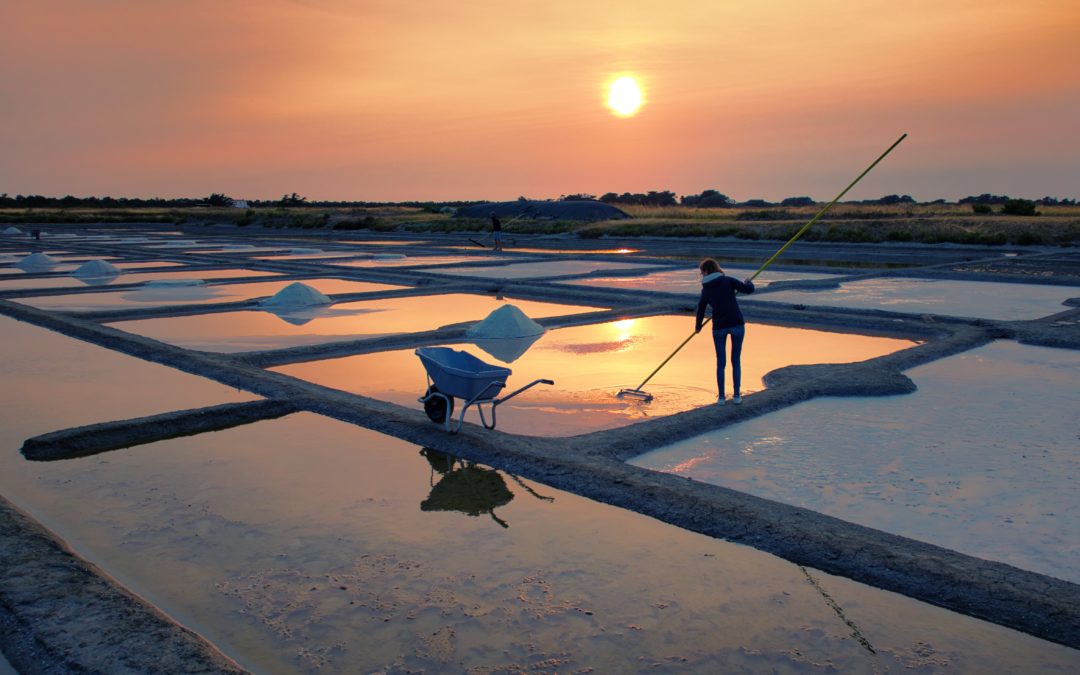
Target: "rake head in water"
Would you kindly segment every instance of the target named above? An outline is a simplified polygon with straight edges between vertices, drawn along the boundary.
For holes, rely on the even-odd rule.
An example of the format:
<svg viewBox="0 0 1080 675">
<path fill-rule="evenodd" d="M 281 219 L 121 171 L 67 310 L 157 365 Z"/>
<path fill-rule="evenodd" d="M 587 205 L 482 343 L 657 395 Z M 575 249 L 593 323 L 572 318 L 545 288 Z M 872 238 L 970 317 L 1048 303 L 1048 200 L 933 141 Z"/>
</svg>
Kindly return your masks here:
<svg viewBox="0 0 1080 675">
<path fill-rule="evenodd" d="M 629 388 L 620 390 L 617 394 L 617 398 L 632 398 L 641 400 L 645 402 L 650 402 L 654 396 L 640 389 Z"/>
</svg>

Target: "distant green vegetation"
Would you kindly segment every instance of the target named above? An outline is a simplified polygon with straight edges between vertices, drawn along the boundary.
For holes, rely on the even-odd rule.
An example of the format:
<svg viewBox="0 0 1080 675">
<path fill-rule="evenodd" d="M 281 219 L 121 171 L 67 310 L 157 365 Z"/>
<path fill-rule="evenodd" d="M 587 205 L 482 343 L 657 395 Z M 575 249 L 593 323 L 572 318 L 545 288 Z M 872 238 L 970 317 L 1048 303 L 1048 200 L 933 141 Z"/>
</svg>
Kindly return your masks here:
<svg viewBox="0 0 1080 675">
<path fill-rule="evenodd" d="M 228 196 L 217 193 L 200 200 L 135 200 L 88 198 L 0 197 L 0 224 L 87 224 L 132 223 L 254 228 L 273 230 L 303 230 L 471 233 L 487 231 L 491 224 L 485 219 L 454 218 L 454 209 L 471 202 L 374 204 L 311 202 L 294 193 L 270 202 L 246 202 L 247 208 L 238 208 Z M 1047 198 L 1033 201 L 986 194 L 955 202 L 918 203 L 906 195 L 837 204 L 802 237 L 808 241 L 868 243 L 893 242 L 1078 246 L 1080 242 L 1080 208 L 1074 200 Z M 588 239 L 604 237 L 727 237 L 752 240 L 786 240 L 823 207 L 808 197 L 794 197 L 775 203 L 753 200 L 737 204 L 717 191 L 707 191 L 671 205 L 670 194 L 657 192 L 643 194 L 666 204 L 619 204 L 633 219 L 595 222 L 520 219 L 505 227 L 510 233 L 554 235 L 569 234 Z M 569 195 L 565 199 L 582 199 L 590 195 Z"/>
</svg>

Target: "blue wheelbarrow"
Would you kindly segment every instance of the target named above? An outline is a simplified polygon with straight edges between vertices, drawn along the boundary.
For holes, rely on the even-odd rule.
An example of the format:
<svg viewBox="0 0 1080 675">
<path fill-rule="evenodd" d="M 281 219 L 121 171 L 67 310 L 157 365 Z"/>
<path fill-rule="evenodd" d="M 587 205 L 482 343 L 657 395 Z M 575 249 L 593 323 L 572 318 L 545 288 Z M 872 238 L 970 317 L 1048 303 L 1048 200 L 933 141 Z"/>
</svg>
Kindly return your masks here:
<svg viewBox="0 0 1080 675">
<path fill-rule="evenodd" d="M 489 430 L 496 427 L 496 407 L 537 384 L 554 385 L 553 379 L 538 379 L 498 399 L 499 394 L 506 386 L 506 381 L 512 373 L 511 369 L 489 364 L 466 352 L 444 347 L 426 347 L 414 350 L 426 370 L 427 388 L 425 394 L 418 399 L 429 418 L 434 422 L 444 424 L 448 433 L 457 433 L 462 428 L 465 412 L 474 405 L 479 413 L 482 425 Z M 452 420 L 456 398 L 464 401 L 455 426 Z M 483 406 L 489 403 L 491 420 L 489 425 Z"/>
</svg>

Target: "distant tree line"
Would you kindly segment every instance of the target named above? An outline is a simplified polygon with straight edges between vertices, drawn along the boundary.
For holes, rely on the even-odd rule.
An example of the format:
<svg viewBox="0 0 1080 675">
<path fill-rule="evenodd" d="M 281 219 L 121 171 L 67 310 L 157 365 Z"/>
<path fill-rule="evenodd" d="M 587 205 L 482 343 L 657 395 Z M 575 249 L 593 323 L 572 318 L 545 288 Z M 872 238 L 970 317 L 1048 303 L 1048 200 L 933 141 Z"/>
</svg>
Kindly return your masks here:
<svg viewBox="0 0 1080 675">
<path fill-rule="evenodd" d="M 37 195 L 19 195 L 13 196 L 3 193 L 0 197 L 0 208 L 18 208 L 23 209 L 44 208 L 175 208 L 216 207 L 231 207 L 239 201 L 223 193 L 214 193 L 204 198 L 176 198 L 168 199 L 156 197 L 148 198 L 79 197 L 72 196 L 52 197 Z M 396 202 L 329 200 L 310 200 L 294 192 L 276 200 L 244 200 L 248 206 L 254 208 L 295 207 L 307 206 L 329 208 L 403 206 L 421 208 L 460 207 L 484 202 L 475 200 L 441 201 L 419 201 L 415 200 Z"/>
<path fill-rule="evenodd" d="M 670 206 L 679 205 L 704 208 L 753 208 L 810 206 L 817 202 L 809 196 L 789 197 L 777 202 L 760 199 L 751 199 L 744 201 L 737 201 L 715 189 L 706 189 L 700 193 L 678 197 L 672 191 L 651 191 L 647 193 L 607 193 L 598 198 L 601 202 L 613 204 L 657 206 Z M 917 203 L 910 195 L 888 195 L 879 199 L 865 200 L 852 203 L 880 205 L 909 204 Z M 566 195 L 559 199 L 596 199 L 591 195 Z"/>
<path fill-rule="evenodd" d="M 707 189 L 698 194 L 679 196 L 669 190 L 640 193 L 605 193 L 598 198 L 594 195 L 582 193 L 563 195 L 557 201 L 597 200 L 608 204 L 664 207 L 680 205 L 703 208 L 755 208 L 811 206 L 818 202 L 808 196 L 788 197 L 778 202 L 756 199 L 737 201 L 714 189 Z M 34 209 L 39 208 L 166 208 L 229 207 L 238 201 L 223 193 L 215 193 L 203 198 L 149 198 L 77 197 L 73 196 L 49 197 L 38 195 L 9 195 L 4 193 L 0 195 L 0 208 Z M 275 200 L 245 200 L 246 205 L 252 208 L 298 207 L 347 208 L 398 206 L 421 208 L 434 211 L 447 207 L 462 207 L 486 202 L 483 200 L 433 201 L 414 200 L 390 202 L 347 200 L 311 200 L 294 192 Z M 1000 206 L 1003 212 L 1017 215 L 1034 214 L 1034 206 L 1077 205 L 1077 199 L 1046 197 L 1036 200 L 1015 199 L 1008 196 L 986 193 L 961 199 L 957 203 L 961 205 L 971 204 L 975 213 L 991 213 L 991 206 Z M 873 205 L 901 205 L 918 203 L 909 195 L 891 194 L 880 198 L 845 202 L 850 204 Z M 947 203 L 943 198 L 929 203 Z"/>
</svg>

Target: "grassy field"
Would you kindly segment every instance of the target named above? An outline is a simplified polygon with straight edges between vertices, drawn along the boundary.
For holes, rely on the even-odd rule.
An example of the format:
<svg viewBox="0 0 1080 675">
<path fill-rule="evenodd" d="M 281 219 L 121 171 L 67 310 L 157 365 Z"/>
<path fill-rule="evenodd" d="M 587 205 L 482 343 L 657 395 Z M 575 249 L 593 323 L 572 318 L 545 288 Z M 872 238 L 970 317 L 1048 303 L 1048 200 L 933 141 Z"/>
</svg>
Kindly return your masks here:
<svg viewBox="0 0 1080 675">
<path fill-rule="evenodd" d="M 945 204 L 910 204 L 885 206 L 844 203 L 836 205 L 802 237 L 807 241 L 955 243 L 994 245 L 1047 245 L 1074 246 L 1080 244 L 1080 206 L 1040 206 L 1038 216 L 1015 216 L 998 213 L 975 214 L 969 205 Z M 487 230 L 487 220 L 453 218 L 449 214 L 418 208 L 391 206 L 339 209 L 306 206 L 289 208 L 89 209 L 0 209 L 0 225 L 30 226 L 69 223 L 138 223 L 194 226 L 211 225 L 295 230 L 365 230 L 383 232 L 477 232 Z M 665 237 L 731 237 L 754 240 L 786 240 L 816 214 L 822 205 L 801 207 L 741 208 L 648 207 L 623 207 L 633 219 L 584 223 L 575 221 L 519 220 L 506 227 L 509 232 L 525 234 L 570 234 L 583 238 L 652 236 Z"/>
</svg>

